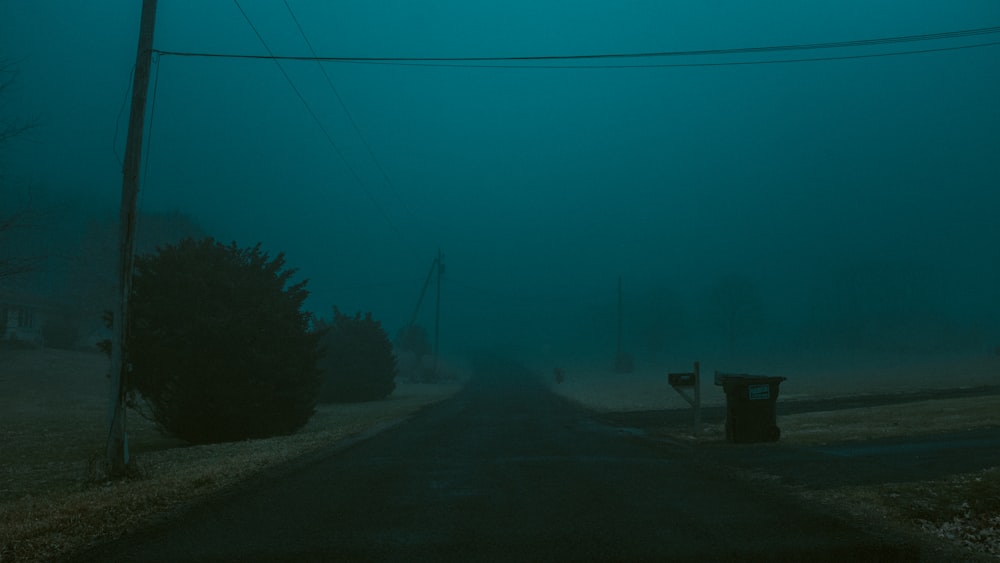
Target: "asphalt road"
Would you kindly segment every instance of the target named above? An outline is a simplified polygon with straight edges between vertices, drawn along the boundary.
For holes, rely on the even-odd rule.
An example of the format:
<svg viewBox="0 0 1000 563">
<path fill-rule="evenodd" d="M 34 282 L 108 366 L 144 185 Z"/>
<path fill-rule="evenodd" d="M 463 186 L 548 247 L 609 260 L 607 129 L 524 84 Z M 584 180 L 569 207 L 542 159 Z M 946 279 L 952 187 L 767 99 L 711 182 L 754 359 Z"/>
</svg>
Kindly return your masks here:
<svg viewBox="0 0 1000 563">
<path fill-rule="evenodd" d="M 766 483 L 748 483 L 700 461 L 685 448 L 655 443 L 601 422 L 548 392 L 539 380 L 517 364 L 481 362 L 475 376 L 462 393 L 370 438 L 268 473 L 227 494 L 216 496 L 162 523 L 81 555 L 79 561 L 587 561 L 599 560 L 716 561 L 906 561 L 924 558 L 919 546 L 807 505 Z"/>
</svg>

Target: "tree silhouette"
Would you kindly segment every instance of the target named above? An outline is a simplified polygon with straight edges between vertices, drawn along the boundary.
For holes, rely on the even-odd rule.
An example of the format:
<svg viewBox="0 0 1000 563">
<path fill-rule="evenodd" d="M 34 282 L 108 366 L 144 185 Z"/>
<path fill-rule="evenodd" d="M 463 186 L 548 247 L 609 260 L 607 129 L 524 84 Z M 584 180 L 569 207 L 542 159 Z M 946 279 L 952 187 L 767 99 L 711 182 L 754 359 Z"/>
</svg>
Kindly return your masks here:
<svg viewBox="0 0 1000 563">
<path fill-rule="evenodd" d="M 328 327 L 322 341 L 325 354 L 320 365 L 324 373 L 321 397 L 321 402 L 358 402 L 378 400 L 387 397 L 395 388 L 396 362 L 391 343 L 379 322 L 373 319 L 370 312 L 362 316 L 360 312 L 353 316 L 345 315 L 334 306 L 334 319 Z"/>
<path fill-rule="evenodd" d="M 9 193 L 3 162 L 3 153 L 13 141 L 23 137 L 32 130 L 39 126 L 39 120 L 35 118 L 23 118 L 5 117 L 11 113 L 5 110 L 5 95 L 16 81 L 16 72 L 15 63 L 8 59 L 0 59 L 0 189 L 0 193 Z M 0 255 L 0 280 L 31 272 L 37 268 L 41 260 L 35 256 L 26 257 L 8 251 Z M 14 230 L 23 226 L 33 216 L 30 207 L 25 206 L 12 212 L 9 208 L 0 212 L 0 242 L 6 242 Z M 0 202 L 8 206 L 10 202 Z"/>
</svg>

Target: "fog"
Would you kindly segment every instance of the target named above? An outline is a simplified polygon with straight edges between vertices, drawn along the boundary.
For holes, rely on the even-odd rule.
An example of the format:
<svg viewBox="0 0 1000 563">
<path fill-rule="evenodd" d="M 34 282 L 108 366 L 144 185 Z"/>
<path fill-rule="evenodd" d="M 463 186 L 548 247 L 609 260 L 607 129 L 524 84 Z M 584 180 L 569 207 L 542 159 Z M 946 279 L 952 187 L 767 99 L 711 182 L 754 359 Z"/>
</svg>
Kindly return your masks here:
<svg viewBox="0 0 1000 563">
<path fill-rule="evenodd" d="M 738 362 L 783 356 L 826 358 L 831 354 L 991 354 L 1000 343 L 1000 48 L 994 35 L 816 50 L 585 60 L 373 64 L 159 55 L 154 57 L 139 208 L 147 216 L 180 213 L 220 240 L 282 252 L 310 285 L 309 309 L 326 317 L 331 309 L 371 311 L 391 333 L 409 321 L 437 250 L 445 255 L 440 304 L 442 353 L 489 347 L 544 360 L 572 357 L 614 358 L 621 276 L 624 344 L 641 363 L 708 356 Z M 160 1 L 154 44 L 159 51 L 268 55 L 241 9 L 275 55 L 338 57 L 516 57 L 714 50 L 855 41 L 985 28 L 1000 23 L 1000 5 L 994 2 L 931 3 L 851 1 L 821 6 L 810 3 L 598 2 L 315 2 L 213 1 Z M 16 62 L 16 80 L 0 99 L 0 117 L 37 116 L 41 125 L 2 150 L 3 205 L 34 201 L 62 239 L 74 239 L 70 226 L 115 221 L 140 2 L 36 2 L 0 0 L 0 58 Z M 418 322 L 433 324 L 434 295 L 428 293 Z"/>
</svg>

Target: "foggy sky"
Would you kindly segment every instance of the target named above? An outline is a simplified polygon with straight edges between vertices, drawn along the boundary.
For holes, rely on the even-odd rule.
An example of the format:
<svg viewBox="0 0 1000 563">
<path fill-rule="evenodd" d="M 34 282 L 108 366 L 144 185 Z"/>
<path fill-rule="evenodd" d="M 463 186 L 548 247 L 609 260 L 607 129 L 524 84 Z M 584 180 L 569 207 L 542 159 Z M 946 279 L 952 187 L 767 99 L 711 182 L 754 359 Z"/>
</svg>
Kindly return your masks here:
<svg viewBox="0 0 1000 563">
<path fill-rule="evenodd" d="M 903 56 L 779 64 L 623 69 L 498 69 L 326 63 L 324 67 L 371 149 L 369 153 L 314 61 L 282 64 L 344 156 L 339 156 L 273 61 L 167 57 L 156 60 L 148 115 L 148 171 L 140 190 L 143 210 L 188 212 L 217 238 L 287 253 L 288 262 L 310 281 L 312 310 L 371 310 L 392 332 L 409 318 L 436 250 L 445 253 L 444 333 L 455 339 L 569 341 L 613 318 L 617 277 L 624 277 L 627 310 L 638 316 L 658 299 L 689 309 L 723 276 L 737 274 L 755 282 L 771 325 L 791 332 L 816 295 L 867 263 L 904 279 L 951 315 L 988 325 L 999 340 L 1000 294 L 1000 46 Z M 834 3 L 656 2 L 288 1 L 320 56 L 445 57 L 555 55 L 715 49 L 855 40 L 981 28 L 1000 24 L 997 2 L 838 2 Z M 7 155 L 5 191 L 33 187 L 113 209 L 119 199 L 127 110 L 121 114 L 131 77 L 141 1 L 89 2 L 0 0 L 0 57 L 19 60 L 17 86 L 3 106 L 5 113 L 40 116 L 45 125 Z M 160 50 L 266 54 L 233 1 L 160 0 L 155 45 Z M 282 1 L 242 0 L 242 5 L 275 54 L 310 55 Z M 997 41 L 992 35 L 948 41 L 867 47 L 820 54 L 856 55 Z M 794 52 L 763 55 L 612 61 L 617 63 L 726 62 L 803 57 Z"/>
</svg>

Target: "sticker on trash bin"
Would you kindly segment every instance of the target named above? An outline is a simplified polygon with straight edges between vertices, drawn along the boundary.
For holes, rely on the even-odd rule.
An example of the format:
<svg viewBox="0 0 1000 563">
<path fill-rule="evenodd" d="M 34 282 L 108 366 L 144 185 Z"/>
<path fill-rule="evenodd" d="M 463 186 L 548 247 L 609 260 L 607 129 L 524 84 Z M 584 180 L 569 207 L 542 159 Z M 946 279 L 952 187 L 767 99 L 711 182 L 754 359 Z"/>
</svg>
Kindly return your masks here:
<svg viewBox="0 0 1000 563">
<path fill-rule="evenodd" d="M 749 385 L 749 400 L 765 400 L 770 399 L 770 385 L 766 384 L 758 384 L 754 385 Z"/>
</svg>

